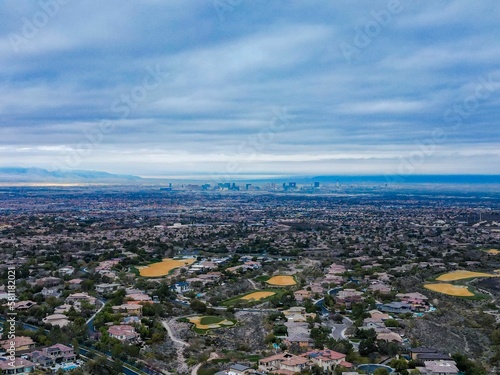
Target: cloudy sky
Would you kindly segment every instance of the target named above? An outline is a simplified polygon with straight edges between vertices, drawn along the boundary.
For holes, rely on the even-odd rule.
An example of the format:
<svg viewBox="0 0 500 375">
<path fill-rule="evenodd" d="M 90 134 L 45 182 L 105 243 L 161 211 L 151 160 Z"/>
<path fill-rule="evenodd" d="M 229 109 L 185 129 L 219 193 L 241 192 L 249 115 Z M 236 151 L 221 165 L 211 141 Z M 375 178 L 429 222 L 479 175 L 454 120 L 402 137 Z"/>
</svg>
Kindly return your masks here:
<svg viewBox="0 0 500 375">
<path fill-rule="evenodd" d="M 499 0 L 418 2 L 413 0 L 366 1 L 198 0 L 87 1 L 67 0 L 7 0 L 0 3 L 0 166 L 31 166 L 52 169 L 90 169 L 147 176 L 229 175 L 442 174 L 500 174 L 500 22 Z"/>
</svg>

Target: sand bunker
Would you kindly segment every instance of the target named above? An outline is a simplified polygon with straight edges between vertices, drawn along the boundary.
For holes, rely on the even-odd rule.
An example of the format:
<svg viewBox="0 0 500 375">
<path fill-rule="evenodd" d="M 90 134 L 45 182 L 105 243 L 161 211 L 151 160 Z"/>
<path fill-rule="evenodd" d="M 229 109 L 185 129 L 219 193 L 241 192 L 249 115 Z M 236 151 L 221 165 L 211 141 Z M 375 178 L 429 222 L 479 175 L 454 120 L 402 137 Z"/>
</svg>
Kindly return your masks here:
<svg viewBox="0 0 500 375">
<path fill-rule="evenodd" d="M 267 281 L 265 282 L 271 285 L 282 286 L 291 286 L 296 285 L 296 282 L 293 276 L 274 276 Z"/>
<path fill-rule="evenodd" d="M 176 268 L 182 267 L 193 263 L 197 260 L 193 258 L 182 259 L 178 259 L 166 258 L 162 262 L 154 263 L 150 265 L 145 267 L 139 268 L 140 275 L 147 277 L 155 277 L 168 275 L 170 271 Z"/>
<path fill-rule="evenodd" d="M 253 300 L 258 301 L 262 299 L 264 299 L 271 296 L 275 294 L 274 292 L 266 292 L 262 291 L 264 292 L 255 292 L 242 297 L 240 298 L 243 300 Z"/>
<path fill-rule="evenodd" d="M 500 250 L 496 249 L 490 249 L 486 251 L 488 253 L 494 255 L 500 254 Z"/>
<path fill-rule="evenodd" d="M 488 274 L 489 273 L 476 272 L 466 271 L 460 270 L 462 271 L 456 271 L 444 274 L 435 279 L 441 281 L 455 281 L 465 279 L 484 277 L 498 277 L 498 275 Z"/>
<path fill-rule="evenodd" d="M 440 283 L 438 284 L 428 284 L 424 285 L 424 288 L 433 291 L 453 296 L 466 297 L 470 297 L 475 295 L 469 291 L 466 286 L 457 286 L 447 283 Z"/>
</svg>

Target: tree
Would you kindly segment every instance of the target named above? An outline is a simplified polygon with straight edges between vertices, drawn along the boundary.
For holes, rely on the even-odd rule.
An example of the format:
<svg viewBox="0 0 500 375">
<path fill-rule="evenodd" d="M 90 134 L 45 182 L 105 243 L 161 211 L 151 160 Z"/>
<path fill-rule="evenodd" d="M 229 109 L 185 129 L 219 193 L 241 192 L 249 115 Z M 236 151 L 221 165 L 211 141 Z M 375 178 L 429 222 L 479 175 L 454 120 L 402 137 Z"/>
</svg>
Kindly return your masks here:
<svg viewBox="0 0 500 375">
<path fill-rule="evenodd" d="M 403 375 L 408 375 L 408 363 L 406 360 L 402 359 L 395 359 L 391 361 L 391 367 L 393 367 L 396 371 L 397 372 Z"/>
<path fill-rule="evenodd" d="M 311 374 L 314 375 L 323 375 L 323 369 L 319 366 L 316 364 L 311 367 Z"/>
<path fill-rule="evenodd" d="M 394 319 L 387 319 L 384 323 L 386 327 L 399 327 L 399 322 Z"/>
<path fill-rule="evenodd" d="M 342 323 L 344 318 L 341 314 L 338 313 L 333 316 L 333 321 L 334 319 L 335 323 L 340 324 Z"/>
<path fill-rule="evenodd" d="M 460 353 L 456 353 L 451 356 L 455 361 L 459 370 L 465 372 L 466 375 L 486 375 L 487 373 L 485 369 L 479 364 L 469 359 L 464 355 Z"/>
<path fill-rule="evenodd" d="M 79 343 L 78 343 L 77 339 L 74 338 L 71 342 L 71 344 L 76 355 L 79 355 L 80 353 Z"/>
<path fill-rule="evenodd" d="M 490 338 L 493 344 L 495 345 L 499 345 L 500 343 L 500 330 L 498 329 L 494 330 L 493 330 L 490 336 Z"/>
<path fill-rule="evenodd" d="M 276 325 L 274 328 L 274 335 L 277 336 L 285 336 L 288 334 L 288 330 L 286 326 L 284 325 Z"/>
<path fill-rule="evenodd" d="M 93 375 L 109 375 L 118 374 L 122 372 L 122 364 L 115 362 L 110 363 L 106 359 L 102 357 L 98 357 L 97 359 L 87 362 L 84 368 L 85 371 Z"/>
<path fill-rule="evenodd" d="M 360 355 L 364 356 L 368 356 L 368 355 L 377 351 L 378 349 L 373 338 L 368 338 L 363 340 L 362 340 L 359 345 L 359 351 Z"/>
<path fill-rule="evenodd" d="M 373 375 L 389 375 L 389 371 L 385 368 L 378 368 L 374 371 Z"/>
<path fill-rule="evenodd" d="M 191 301 L 190 306 L 195 312 L 199 313 L 203 313 L 206 311 L 206 307 L 205 303 L 195 299 L 196 300 Z"/>
</svg>

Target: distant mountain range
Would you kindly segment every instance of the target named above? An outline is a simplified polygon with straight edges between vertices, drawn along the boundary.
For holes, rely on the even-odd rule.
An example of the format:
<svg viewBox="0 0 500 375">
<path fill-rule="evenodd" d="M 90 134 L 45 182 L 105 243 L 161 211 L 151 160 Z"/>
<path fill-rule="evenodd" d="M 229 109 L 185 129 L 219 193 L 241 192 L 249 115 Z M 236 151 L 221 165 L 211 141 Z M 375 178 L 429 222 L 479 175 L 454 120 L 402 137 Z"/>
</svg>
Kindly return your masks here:
<svg viewBox="0 0 500 375">
<path fill-rule="evenodd" d="M 142 181 L 141 177 L 130 175 L 118 175 L 100 171 L 82 170 L 57 170 L 51 171 L 40 168 L 1 167 L 0 168 L 0 182 L 5 183 L 93 183 L 120 183 L 118 182 L 129 183 Z"/>
</svg>

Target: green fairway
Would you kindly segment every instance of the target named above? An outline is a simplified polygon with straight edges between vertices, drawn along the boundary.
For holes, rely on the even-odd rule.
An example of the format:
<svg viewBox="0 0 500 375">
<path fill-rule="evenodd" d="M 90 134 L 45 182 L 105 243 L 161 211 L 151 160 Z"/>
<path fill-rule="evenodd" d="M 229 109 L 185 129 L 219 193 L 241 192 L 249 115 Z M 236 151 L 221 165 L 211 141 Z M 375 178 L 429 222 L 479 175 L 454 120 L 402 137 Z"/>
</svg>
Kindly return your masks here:
<svg viewBox="0 0 500 375">
<path fill-rule="evenodd" d="M 213 316 L 205 316 L 200 319 L 200 324 L 205 325 L 216 324 L 220 323 L 225 320 L 224 318 Z"/>
</svg>

